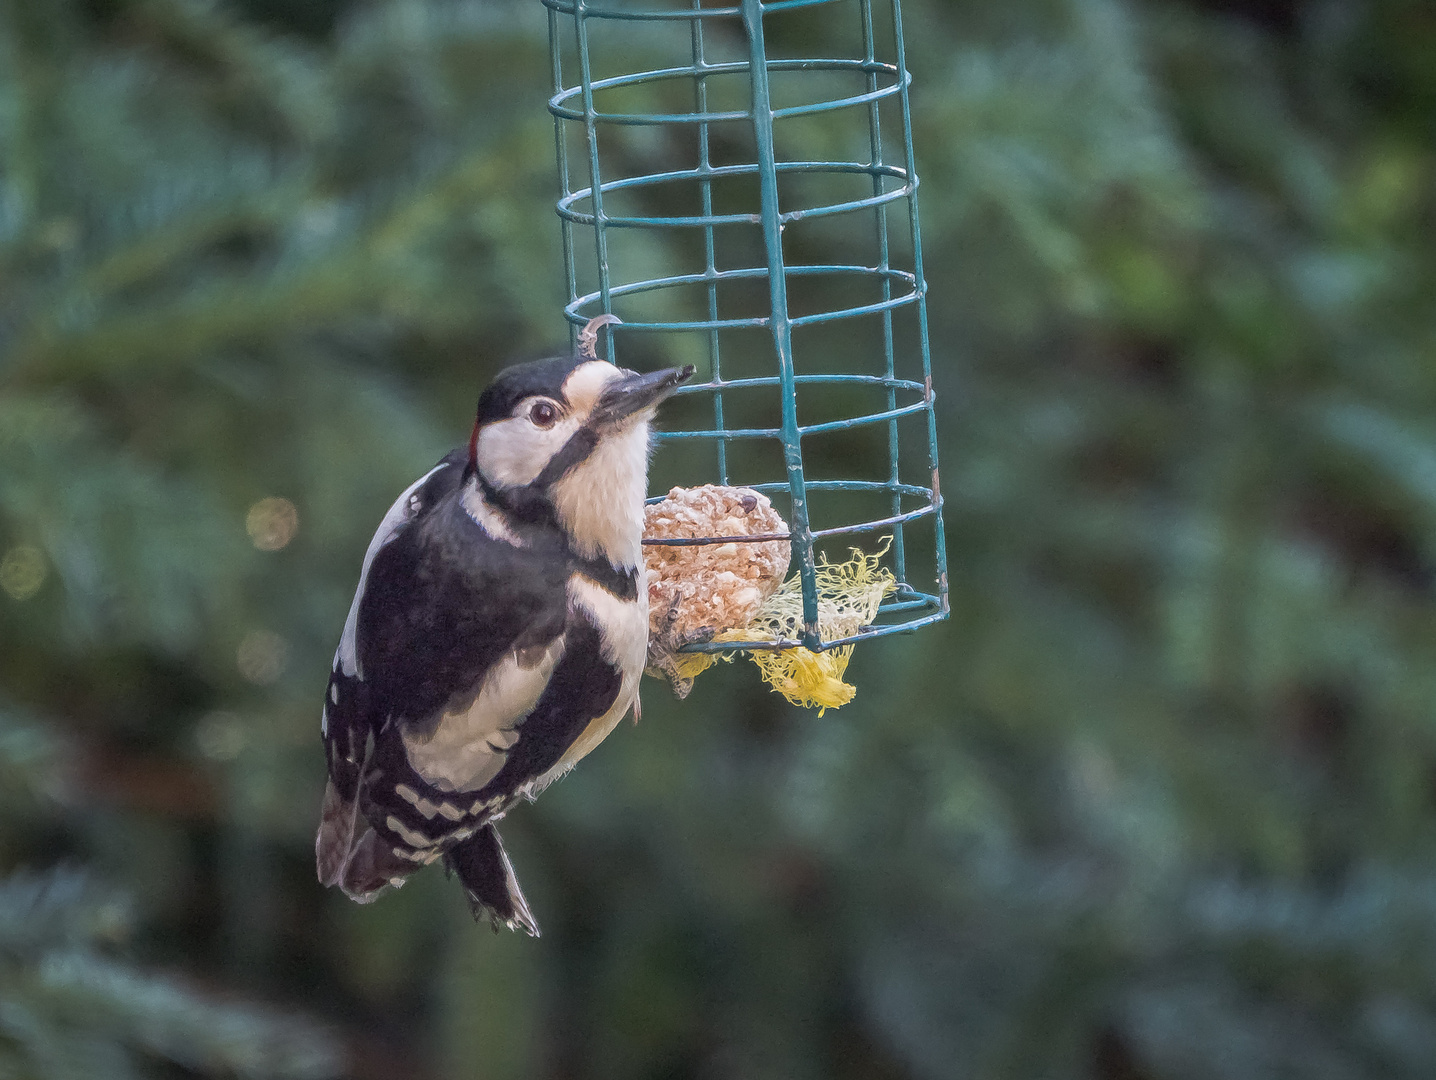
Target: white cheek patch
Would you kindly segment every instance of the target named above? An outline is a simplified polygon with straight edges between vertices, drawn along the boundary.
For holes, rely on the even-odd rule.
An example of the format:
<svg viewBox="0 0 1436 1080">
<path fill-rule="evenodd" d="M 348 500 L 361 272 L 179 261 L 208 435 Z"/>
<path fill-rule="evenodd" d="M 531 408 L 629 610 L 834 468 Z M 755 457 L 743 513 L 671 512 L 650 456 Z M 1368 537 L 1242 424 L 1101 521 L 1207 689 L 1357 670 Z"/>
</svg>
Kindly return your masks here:
<svg viewBox="0 0 1436 1080">
<path fill-rule="evenodd" d="M 532 482 L 548 462 L 568 441 L 582 422 L 576 415 L 568 415 L 549 429 L 538 429 L 526 416 L 515 417 L 485 425 L 480 431 L 477 446 L 477 465 L 484 477 L 495 487 L 520 487 Z"/>
<path fill-rule="evenodd" d="M 443 791 L 474 791 L 496 777 L 506 760 L 507 752 L 520 738 L 516 729 L 539 701 L 564 650 L 564 639 L 560 636 L 536 657 L 509 654 L 488 672 L 474 701 L 462 711 L 443 713 L 434 731 L 427 737 L 402 729 L 402 737 L 411 767 L 428 783 Z"/>
</svg>

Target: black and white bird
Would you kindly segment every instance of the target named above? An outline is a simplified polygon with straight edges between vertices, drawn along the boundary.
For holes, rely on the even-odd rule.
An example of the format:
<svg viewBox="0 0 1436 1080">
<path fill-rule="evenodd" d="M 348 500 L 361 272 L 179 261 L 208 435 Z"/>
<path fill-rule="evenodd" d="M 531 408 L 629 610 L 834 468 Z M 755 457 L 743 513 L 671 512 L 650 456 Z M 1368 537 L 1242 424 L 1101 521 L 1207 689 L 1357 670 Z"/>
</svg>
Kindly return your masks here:
<svg viewBox="0 0 1436 1080">
<path fill-rule="evenodd" d="M 641 540 L 652 419 L 658 404 L 693 373 L 692 366 L 639 374 L 581 354 L 508 367 L 481 395 L 469 448 L 451 453 L 398 497 L 368 547 L 329 681 L 322 722 L 329 774 L 316 844 L 318 879 L 365 903 L 421 866 L 441 859 L 459 877 L 476 917 L 539 934 L 494 825 L 519 799 L 532 799 L 599 744 L 635 703 L 646 655 L 648 620 Z"/>
</svg>

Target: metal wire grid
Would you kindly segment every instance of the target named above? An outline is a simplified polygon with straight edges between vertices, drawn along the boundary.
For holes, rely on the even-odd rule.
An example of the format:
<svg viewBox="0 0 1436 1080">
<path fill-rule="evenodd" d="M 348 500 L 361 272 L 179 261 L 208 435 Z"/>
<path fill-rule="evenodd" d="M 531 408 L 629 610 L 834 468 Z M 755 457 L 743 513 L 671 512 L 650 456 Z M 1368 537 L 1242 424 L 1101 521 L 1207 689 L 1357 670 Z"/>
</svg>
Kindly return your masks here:
<svg viewBox="0 0 1436 1080">
<path fill-rule="evenodd" d="M 948 616 L 948 591 L 919 221 L 900 1 L 890 0 L 893 62 L 878 58 L 872 0 L 858 0 L 862 58 L 767 58 L 763 16 L 855 0 L 743 0 L 735 6 L 708 6 L 701 0 L 661 7 L 662 0 L 614 0 L 606 5 L 577 0 L 544 0 L 549 19 L 558 169 L 563 192 L 556 206 L 561 222 L 569 320 L 575 331 L 595 315 L 614 312 L 614 302 L 676 287 L 701 286 L 707 297 L 703 317 L 656 320 L 630 319 L 604 328 L 611 357 L 615 332 L 691 332 L 706 337 L 710 379 L 679 392 L 712 396 L 712 426 L 662 432 L 660 439 L 711 441 L 715 447 L 717 483 L 729 484 L 729 445 L 736 440 L 776 440 L 782 445 L 785 481 L 732 481 L 772 495 L 790 496 L 790 534 L 706 537 L 661 543 L 697 544 L 789 539 L 802 584 L 804 625 L 798 640 L 690 645 L 687 650 L 713 652 L 804 646 L 818 651 L 920 627 Z M 875 532 L 892 533 L 891 559 L 900 588 L 881 606 L 878 623 L 852 636 L 825 641 L 819 635 L 814 543 L 825 538 Z M 795 369 L 793 329 L 862 316 L 881 318 L 885 362 L 881 374 L 800 373 Z M 688 62 L 595 79 L 589 24 L 689 24 Z M 828 111 L 860 108 L 867 112 L 867 161 L 779 161 L 774 122 Z M 674 230 L 702 230 L 704 270 L 616 282 L 610 262 L 609 230 Z M 877 247 L 875 264 L 787 264 L 782 232 L 796 221 L 871 211 Z M 600 134 L 608 127 L 691 129 L 696 133 L 696 165 L 604 180 Z M 869 425 L 886 425 L 888 468 L 885 480 L 808 479 L 803 465 L 803 439 Z M 810 275 L 855 276 L 879 284 L 879 300 L 802 315 L 790 313 L 789 282 Z M 863 415 L 818 423 L 799 423 L 798 388 L 843 385 L 882 388 L 887 408 Z M 868 175 L 873 183 L 871 195 L 782 211 L 779 202 L 779 177 L 807 173 Z M 810 528 L 809 491 L 884 493 L 890 512 L 883 517 L 817 530 Z M 774 108 L 770 75 L 788 73 L 861 73 L 864 91 Z M 724 379 L 721 344 L 725 335 L 752 328 L 770 331 L 776 375 Z M 673 184 L 696 184 L 700 213 L 649 216 L 606 212 L 605 199 Z M 692 111 L 600 111 L 594 96 L 630 93 L 678 80 L 692 84 Z M 727 226 L 759 226 L 767 265 L 719 267 L 714 230 Z M 779 391 L 780 427 L 733 427 L 732 392 L 756 388 Z M 904 483 L 900 475 L 899 420 L 913 416 L 925 418 L 927 485 Z M 911 586 L 904 526 L 930 518 L 935 539 L 931 593 Z M 897 377 L 894 313 L 907 308 L 915 309 L 922 381 Z M 756 161 L 715 165 L 709 139 L 716 127 L 751 124 Z M 719 285 L 766 281 L 769 296 L 766 313 L 737 317 L 720 315 Z M 760 196 L 756 212 L 715 213 L 714 184 L 731 177 L 756 177 Z M 747 75 L 750 102 L 745 109 L 709 109 L 709 81 L 721 75 Z M 887 208 L 905 203 L 911 239 L 911 270 L 892 266 Z M 748 55 L 738 60 L 709 61 L 704 27 L 728 30 L 740 24 Z M 893 98 L 900 106 L 902 153 L 899 162 L 885 161 L 879 104 Z M 580 294 L 575 227 L 591 232 L 598 288 Z M 574 187 L 566 126 L 581 125 L 588 184 Z M 579 72 L 577 85 L 565 85 L 564 40 L 568 34 Z M 903 497 L 922 503 L 905 511 Z"/>
</svg>

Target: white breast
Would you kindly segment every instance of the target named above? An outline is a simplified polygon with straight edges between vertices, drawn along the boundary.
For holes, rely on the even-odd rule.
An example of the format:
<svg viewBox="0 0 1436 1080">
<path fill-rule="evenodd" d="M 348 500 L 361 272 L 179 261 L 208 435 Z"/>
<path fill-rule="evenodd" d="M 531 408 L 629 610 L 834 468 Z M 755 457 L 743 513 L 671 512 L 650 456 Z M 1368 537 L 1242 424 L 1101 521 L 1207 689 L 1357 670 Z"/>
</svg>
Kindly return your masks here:
<svg viewBox="0 0 1436 1080">
<path fill-rule="evenodd" d="M 519 654 L 511 653 L 488 672 L 473 703 L 463 710 L 442 714 L 433 732 L 426 736 L 404 729 L 402 736 L 410 764 L 426 782 L 443 791 L 475 791 L 494 778 L 505 763 L 508 751 L 519 739 L 519 724 L 534 709 L 564 651 L 564 640 L 561 636 L 536 657 L 524 657 L 529 663 L 521 663 Z"/>
<path fill-rule="evenodd" d="M 643 565 L 641 545 L 649 450 L 649 429 L 646 420 L 638 416 L 623 433 L 605 436 L 591 454 L 552 485 L 551 496 L 557 515 L 577 553 L 585 558 L 605 558 L 616 567 Z"/>
</svg>

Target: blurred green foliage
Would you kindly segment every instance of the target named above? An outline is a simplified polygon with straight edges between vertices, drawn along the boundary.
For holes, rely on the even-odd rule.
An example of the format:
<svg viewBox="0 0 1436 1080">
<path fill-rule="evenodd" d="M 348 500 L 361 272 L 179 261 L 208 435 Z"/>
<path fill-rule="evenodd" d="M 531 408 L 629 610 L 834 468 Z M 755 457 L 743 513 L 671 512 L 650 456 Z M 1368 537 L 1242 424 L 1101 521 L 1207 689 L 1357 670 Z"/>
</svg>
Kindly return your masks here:
<svg viewBox="0 0 1436 1080">
<path fill-rule="evenodd" d="M 477 390 L 508 357 L 564 340 L 544 15 L 537 0 L 3 0 L 0 4 L 0 980 L 0 1076 L 572 1078 L 1265 1080 L 1428 1077 L 1436 1056 L 1436 305 L 1436 19 L 1423 0 L 907 0 L 955 614 L 945 626 L 857 651 L 855 703 L 819 720 L 768 695 L 746 664 L 716 668 L 681 705 L 649 683 L 645 714 L 505 830 L 545 938 L 495 937 L 469 921 L 458 889 L 432 872 L 370 908 L 318 890 L 310 848 L 322 781 L 318 702 L 365 544 L 391 497 L 463 436 Z M 250 512 L 265 497 L 293 503 L 293 522 Z"/>
</svg>

